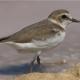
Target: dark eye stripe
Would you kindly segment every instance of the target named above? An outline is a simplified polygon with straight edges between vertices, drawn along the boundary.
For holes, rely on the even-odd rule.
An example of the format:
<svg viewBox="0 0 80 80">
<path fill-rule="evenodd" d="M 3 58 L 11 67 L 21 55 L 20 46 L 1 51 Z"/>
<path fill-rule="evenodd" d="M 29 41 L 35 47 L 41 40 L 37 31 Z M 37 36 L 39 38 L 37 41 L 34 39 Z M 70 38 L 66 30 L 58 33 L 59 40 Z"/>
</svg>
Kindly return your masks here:
<svg viewBox="0 0 80 80">
<path fill-rule="evenodd" d="M 68 18 L 66 15 L 62 15 L 62 17 L 63 19 Z"/>
</svg>

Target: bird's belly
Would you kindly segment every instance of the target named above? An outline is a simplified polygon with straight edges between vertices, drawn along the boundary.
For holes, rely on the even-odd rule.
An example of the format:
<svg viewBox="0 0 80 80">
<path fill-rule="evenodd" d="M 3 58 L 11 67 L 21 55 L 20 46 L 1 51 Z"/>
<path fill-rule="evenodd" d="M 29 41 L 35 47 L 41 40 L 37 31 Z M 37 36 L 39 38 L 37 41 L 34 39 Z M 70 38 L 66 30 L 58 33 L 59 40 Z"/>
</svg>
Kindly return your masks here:
<svg viewBox="0 0 80 80">
<path fill-rule="evenodd" d="M 63 41 L 65 36 L 65 32 L 60 32 L 54 36 L 51 37 L 43 41 L 34 41 L 34 43 L 37 47 L 38 48 L 47 48 L 54 47 Z"/>
<path fill-rule="evenodd" d="M 28 43 L 22 43 L 10 42 L 6 42 L 8 43 L 15 46 L 16 48 L 21 49 L 41 49 L 54 47 L 63 41 L 63 40 L 65 36 L 65 32 L 59 32 L 59 34 L 57 34 L 54 36 L 50 37 L 45 40 L 40 40 L 36 41 L 38 40 L 33 40 L 32 42 Z"/>
</svg>

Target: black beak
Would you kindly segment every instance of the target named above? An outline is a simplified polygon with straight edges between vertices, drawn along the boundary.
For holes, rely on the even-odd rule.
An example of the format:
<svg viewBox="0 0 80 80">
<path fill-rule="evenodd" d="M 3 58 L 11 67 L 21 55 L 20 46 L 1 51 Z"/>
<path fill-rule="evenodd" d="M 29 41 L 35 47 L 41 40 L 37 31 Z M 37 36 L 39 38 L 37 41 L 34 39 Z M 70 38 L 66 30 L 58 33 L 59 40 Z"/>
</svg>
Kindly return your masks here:
<svg viewBox="0 0 80 80">
<path fill-rule="evenodd" d="M 73 22 L 79 23 L 80 21 L 80 20 L 79 20 L 72 18 L 73 19 L 69 19 Z"/>
</svg>

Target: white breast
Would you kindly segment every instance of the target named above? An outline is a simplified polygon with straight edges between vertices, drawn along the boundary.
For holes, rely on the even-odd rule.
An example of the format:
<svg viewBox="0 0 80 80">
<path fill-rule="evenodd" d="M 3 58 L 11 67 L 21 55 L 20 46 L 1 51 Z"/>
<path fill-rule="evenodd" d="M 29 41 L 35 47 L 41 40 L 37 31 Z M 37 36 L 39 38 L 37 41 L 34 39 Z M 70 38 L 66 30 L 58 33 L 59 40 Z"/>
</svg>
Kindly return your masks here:
<svg viewBox="0 0 80 80">
<path fill-rule="evenodd" d="M 34 40 L 35 45 L 37 45 L 37 47 L 45 48 L 48 47 L 54 47 L 63 41 L 65 36 L 65 32 L 60 32 L 57 34 L 53 37 L 53 36 L 49 38 L 44 41 L 38 41 Z"/>
<path fill-rule="evenodd" d="M 33 49 L 31 48 L 35 49 L 39 48 L 37 49 L 41 48 L 39 49 L 43 48 L 47 48 L 54 47 L 60 43 L 61 42 L 62 42 L 65 36 L 65 32 L 60 32 L 53 37 L 51 37 L 45 40 L 46 41 L 43 41 L 39 40 L 41 41 L 34 40 L 33 39 L 31 43 L 22 43 L 8 42 L 5 43 L 9 44 L 14 45 L 14 46 L 19 48 L 20 49 L 29 49 L 27 48 L 31 49 L 29 48 Z"/>
</svg>

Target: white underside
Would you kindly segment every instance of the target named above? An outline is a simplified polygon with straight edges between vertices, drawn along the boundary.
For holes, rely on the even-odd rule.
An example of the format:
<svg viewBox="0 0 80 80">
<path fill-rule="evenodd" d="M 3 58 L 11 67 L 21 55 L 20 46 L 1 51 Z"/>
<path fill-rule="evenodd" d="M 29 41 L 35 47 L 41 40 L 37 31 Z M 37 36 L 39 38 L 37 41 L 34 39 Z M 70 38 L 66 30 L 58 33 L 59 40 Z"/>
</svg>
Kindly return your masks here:
<svg viewBox="0 0 80 80">
<path fill-rule="evenodd" d="M 65 32 L 60 32 L 53 37 L 51 37 L 43 41 L 39 40 L 38 41 L 36 40 L 32 40 L 32 42 L 30 43 L 18 43 L 10 41 L 9 42 L 5 42 L 5 43 L 15 46 L 15 48 L 22 49 L 41 49 L 54 47 L 63 41 L 63 40 L 65 36 Z"/>
</svg>

